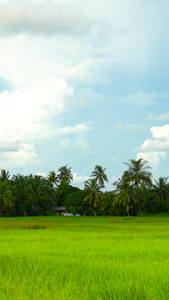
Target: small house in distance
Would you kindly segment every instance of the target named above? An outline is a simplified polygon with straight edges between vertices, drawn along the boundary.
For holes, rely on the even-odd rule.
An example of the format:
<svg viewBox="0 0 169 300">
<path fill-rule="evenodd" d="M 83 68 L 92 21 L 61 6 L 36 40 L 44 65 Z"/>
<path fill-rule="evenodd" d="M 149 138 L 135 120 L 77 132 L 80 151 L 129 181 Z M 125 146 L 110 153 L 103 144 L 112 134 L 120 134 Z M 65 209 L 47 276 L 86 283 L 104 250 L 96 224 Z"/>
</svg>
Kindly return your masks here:
<svg viewBox="0 0 169 300">
<path fill-rule="evenodd" d="M 69 215 L 68 214 L 65 210 L 65 206 L 59 206 L 61 207 L 56 207 L 51 209 L 56 211 L 58 215 L 65 216 Z"/>
</svg>

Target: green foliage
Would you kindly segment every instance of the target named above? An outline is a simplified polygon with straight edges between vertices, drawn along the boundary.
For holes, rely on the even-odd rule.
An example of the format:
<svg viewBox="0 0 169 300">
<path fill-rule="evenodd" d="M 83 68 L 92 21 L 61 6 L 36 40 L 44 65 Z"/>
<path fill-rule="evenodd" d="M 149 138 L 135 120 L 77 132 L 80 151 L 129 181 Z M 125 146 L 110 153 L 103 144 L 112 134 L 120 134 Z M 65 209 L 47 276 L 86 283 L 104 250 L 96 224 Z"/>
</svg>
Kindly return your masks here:
<svg viewBox="0 0 169 300">
<path fill-rule="evenodd" d="M 86 192 L 81 190 L 78 190 L 78 191 L 68 194 L 65 201 L 66 211 L 73 214 L 73 215 L 80 214 L 82 216 L 87 215 L 91 215 L 93 214 L 92 209 L 88 206 L 86 202 L 84 202 L 84 199 L 86 195 Z"/>
<path fill-rule="evenodd" d="M 133 187 L 130 185 L 130 181 L 128 177 L 127 178 L 126 173 L 113 184 L 116 185 L 116 190 L 114 191 L 115 195 L 114 199 L 116 205 L 125 207 L 127 214 L 129 217 L 129 213 L 133 206 L 133 204 L 137 202 L 137 199 L 136 199 Z"/>
<path fill-rule="evenodd" d="M 66 166 L 64 166 L 58 169 L 59 175 L 58 173 L 57 178 L 58 182 L 63 183 L 65 184 L 63 185 L 67 185 L 70 184 L 73 179 L 73 176 L 71 172 L 71 167 L 68 168 L 67 164 Z"/>
<path fill-rule="evenodd" d="M 96 179 L 90 179 L 87 181 L 85 181 L 85 190 L 87 193 L 87 194 L 84 199 L 85 202 L 88 202 L 89 206 L 93 207 L 93 211 L 94 215 L 96 215 L 96 211 L 95 210 L 99 203 L 103 201 L 103 196 L 101 190 L 100 191 L 101 187 L 100 184 L 98 184 Z"/>
<path fill-rule="evenodd" d="M 13 210 L 15 205 L 15 199 L 16 201 L 15 195 L 14 197 L 11 191 L 9 183 L 6 181 L 0 181 L 0 215 L 3 216 L 5 215 L 5 211 L 8 209 L 9 211 L 9 209 Z"/>
<path fill-rule="evenodd" d="M 161 202 L 165 203 L 169 198 L 169 188 L 168 177 L 161 177 L 157 180 L 159 181 L 155 180 L 155 184 L 153 184 L 153 193 L 155 194 L 156 200 L 159 202 Z"/>
<path fill-rule="evenodd" d="M 104 182 L 108 182 L 108 179 L 106 174 L 105 173 L 106 168 L 103 169 L 100 165 L 96 165 L 93 172 L 91 173 L 91 177 L 94 177 L 96 181 L 100 186 L 101 187 L 103 188 L 104 186 Z"/>
<path fill-rule="evenodd" d="M 128 179 L 136 188 L 136 195 L 138 206 L 139 211 L 141 216 L 142 216 L 142 213 L 140 199 L 139 189 L 142 185 L 151 186 L 152 184 L 152 180 L 151 182 L 152 173 L 148 170 L 152 168 L 146 164 L 149 163 L 141 158 L 137 160 L 129 159 L 130 163 L 125 162 L 124 164 L 126 164 L 128 168 L 128 170 L 124 172 L 124 177 Z"/>
<path fill-rule="evenodd" d="M 56 173 L 53 171 L 49 172 L 49 174 L 47 176 L 47 183 L 51 188 L 55 188 L 53 187 L 58 183 L 58 179 Z"/>
<path fill-rule="evenodd" d="M 66 205 L 66 210 L 74 214 L 89 215 L 95 214 L 100 215 L 124 215 L 128 214 L 135 215 L 139 213 L 142 215 L 142 211 L 146 214 L 164 213 L 169 212 L 169 187 L 168 178 L 161 177 L 152 184 L 152 175 L 146 161 L 142 159 L 134 160 L 132 159 L 126 164 L 128 168 L 116 182 L 116 191 L 103 191 L 104 186 L 108 179 L 105 173 L 106 168 L 96 164 L 89 180 L 84 183 L 84 189 L 82 192 L 79 188 L 71 186 L 73 178 L 71 168 L 66 165 L 58 169 L 58 172 L 50 171 L 46 177 L 35 175 L 24 176 L 19 174 L 14 175 L 11 180 L 9 171 L 1 168 L 0 177 L 0 216 L 29 216 L 48 215 L 56 214 L 56 207 Z M 137 201 L 138 209 L 136 205 Z"/>
<path fill-rule="evenodd" d="M 100 211 L 104 213 L 104 215 L 114 215 L 115 209 L 115 204 L 114 200 L 115 196 L 114 192 L 105 192 L 103 195 L 103 199 L 99 206 Z"/>
</svg>

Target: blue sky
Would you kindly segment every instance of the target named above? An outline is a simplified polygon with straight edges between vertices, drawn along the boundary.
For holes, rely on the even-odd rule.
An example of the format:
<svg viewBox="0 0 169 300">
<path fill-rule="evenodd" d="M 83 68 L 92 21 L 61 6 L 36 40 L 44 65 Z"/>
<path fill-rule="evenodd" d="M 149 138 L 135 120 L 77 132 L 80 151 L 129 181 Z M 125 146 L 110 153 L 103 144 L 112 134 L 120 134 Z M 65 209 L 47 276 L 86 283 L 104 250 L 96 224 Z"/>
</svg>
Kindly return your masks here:
<svg viewBox="0 0 169 300">
<path fill-rule="evenodd" d="M 67 164 L 71 167 L 74 175 L 74 185 L 83 187 L 83 183 L 90 175 L 96 164 L 107 168 L 106 172 L 110 183 L 105 187 L 111 191 L 113 181 L 122 174 L 125 168 L 123 163 L 131 159 L 142 158 L 148 160 L 152 168 L 153 175 L 156 179 L 160 176 L 169 176 L 169 73 L 169 58 L 168 54 L 169 44 L 168 34 L 169 30 L 169 3 L 165 0 L 153 0 L 149 1 L 141 0 L 111 0 L 89 1 L 61 0 L 17 1 L 8 0 L 0 2 L 0 154 L 0 167 L 9 170 L 11 174 L 46 174 Z"/>
</svg>

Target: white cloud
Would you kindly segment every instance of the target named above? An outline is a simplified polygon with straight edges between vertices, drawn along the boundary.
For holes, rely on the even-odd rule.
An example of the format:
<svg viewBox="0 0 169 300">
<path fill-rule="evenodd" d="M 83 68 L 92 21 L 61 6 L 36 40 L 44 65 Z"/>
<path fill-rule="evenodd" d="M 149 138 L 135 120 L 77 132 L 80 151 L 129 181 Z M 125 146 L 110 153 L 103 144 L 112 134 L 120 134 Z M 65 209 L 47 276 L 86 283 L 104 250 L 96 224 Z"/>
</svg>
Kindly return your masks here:
<svg viewBox="0 0 169 300">
<path fill-rule="evenodd" d="M 169 149 L 169 140 L 166 140 L 162 138 L 160 139 L 153 138 L 155 139 L 150 139 L 144 140 L 146 141 L 142 144 L 141 149 L 142 152 L 151 152 L 168 151 Z"/>
<path fill-rule="evenodd" d="M 86 106 L 87 105 L 87 101 L 79 98 L 76 98 L 72 100 L 69 105 L 70 108 L 82 108 Z"/>
<path fill-rule="evenodd" d="M 24 146 L 30 143 L 34 140 L 46 138 L 51 138 L 57 135 L 67 135 L 80 133 L 90 130 L 90 123 L 82 123 L 74 126 L 60 127 L 56 128 L 50 124 L 50 118 L 54 113 L 55 115 L 63 110 L 64 106 L 62 99 L 61 85 L 58 92 L 57 87 L 53 89 L 53 93 L 50 89 L 48 93 L 44 88 L 43 91 L 30 91 L 30 90 L 23 92 L 19 91 L 9 92 L 5 91 L 0 94 L 0 141 L 1 139 L 0 147 L 0 151 L 7 152 L 6 158 L 4 159 L 14 162 L 10 165 L 22 166 L 27 164 L 36 160 L 36 154 L 31 145 L 31 148 Z M 64 94 L 64 88 L 67 86 L 63 86 L 63 96 Z"/>
<path fill-rule="evenodd" d="M 140 124 L 136 124 L 132 123 L 134 124 L 129 124 L 123 125 L 122 123 L 118 122 L 115 124 L 115 129 L 120 130 L 135 131 L 147 131 L 147 126 L 145 125 Z"/>
<path fill-rule="evenodd" d="M 89 179 L 89 176 L 79 176 L 77 173 L 73 173 L 73 184 L 77 185 L 80 184 L 85 183 L 83 182 Z"/>
<path fill-rule="evenodd" d="M 14 1 L 9 1 L 4 5 L 1 4 L 0 17 L 0 34 L 15 34 L 25 32 L 33 34 L 41 33 L 47 35 L 61 33 L 79 33 L 87 31 L 91 27 L 91 22 L 89 18 L 85 17 L 83 13 L 79 11 L 78 14 L 69 4 L 65 7 L 64 3 L 51 1 L 50 2 L 42 1 L 39 3 L 31 3 L 31 1 L 18 1 L 17 3 Z"/>
<path fill-rule="evenodd" d="M 156 36 L 158 27 L 161 36 L 163 32 L 161 23 L 155 21 L 162 20 L 160 16 L 163 9 L 162 1 L 157 5 L 144 1 L 144 5 L 140 0 L 120 0 L 102 0 L 98 1 L 96 11 L 96 1 L 86 0 L 85 5 L 83 0 L 39 0 L 35 1 L 31 0 L 2 0 L 0 4 L 0 77 L 9 82 L 12 91 L 0 93 L 0 138 L 1 142 L 0 147 L 1 154 L 11 161 L 15 157 L 15 164 L 22 165 L 36 160 L 36 147 L 28 149 L 23 145 L 36 145 L 36 139 L 51 138 L 57 135 L 61 136 L 60 146 L 62 149 L 70 145 L 79 152 L 94 153 L 86 136 L 91 128 L 90 123 L 80 120 L 81 116 L 77 116 L 77 122 L 73 118 L 73 123 L 66 120 L 67 127 L 62 126 L 62 119 L 57 115 L 69 109 L 71 105 L 81 108 L 92 101 L 104 101 L 107 94 L 116 95 L 109 88 L 105 92 L 103 84 L 111 84 L 113 90 L 114 77 L 120 78 L 132 73 L 141 74 L 140 70 L 146 71 L 152 62 L 152 54 L 158 57 L 156 49 L 160 47 L 167 49 L 165 42 L 160 44 Z M 153 105 L 166 96 L 154 93 L 138 93 L 133 91 L 125 97 L 119 97 L 115 100 L 136 105 Z M 147 128 L 141 124 L 131 124 L 123 125 L 119 123 L 115 125 L 121 129 L 143 131 Z M 82 117 L 87 121 L 91 111 Z M 18 152 L 24 158 L 20 163 Z M 74 134 L 74 140 L 66 137 Z M 79 88 L 81 95 L 77 94 Z M 84 100 L 76 101 L 76 99 L 84 99 Z M 75 155 L 72 151 L 69 155 Z M 99 93 L 105 96 L 100 97 Z"/>
<path fill-rule="evenodd" d="M 114 182 L 115 182 L 119 179 L 117 178 L 119 177 L 113 176 L 111 179 L 112 184 L 114 184 Z"/>
<path fill-rule="evenodd" d="M 166 157 L 166 152 L 152 152 L 154 151 L 146 153 L 144 152 L 139 152 L 137 155 L 137 159 L 140 159 L 141 158 L 147 161 L 153 165 L 153 168 L 155 171 L 160 163 L 161 159 L 165 159 Z"/>
<path fill-rule="evenodd" d="M 90 144 L 87 140 L 85 136 L 85 132 L 81 131 L 75 131 L 74 136 L 70 138 L 66 138 L 61 140 L 60 143 L 60 148 L 63 149 L 67 150 L 67 149 L 71 150 L 71 156 L 75 158 L 77 153 L 80 151 L 80 155 L 89 155 L 94 154 L 94 150 L 92 149 Z"/>
<path fill-rule="evenodd" d="M 162 99 L 166 96 L 154 93 L 147 94 L 143 93 L 139 92 L 141 93 L 128 95 L 127 96 L 121 97 L 115 99 L 116 101 L 120 101 L 122 103 L 124 102 L 129 103 L 134 105 L 138 105 L 142 106 L 147 105 L 151 105 L 156 103 L 156 100 L 161 99 Z"/>
<path fill-rule="evenodd" d="M 151 130 L 153 137 L 159 139 L 166 139 L 164 140 L 169 141 L 169 124 L 167 124 L 161 127 L 152 127 Z"/>
<path fill-rule="evenodd" d="M 160 162 L 160 158 L 165 159 L 169 150 L 169 126 L 167 123 L 167 125 L 160 127 L 152 127 L 151 130 L 152 135 L 152 139 L 146 139 L 142 145 L 140 146 L 142 147 L 135 150 L 139 153 L 137 153 L 137 158 L 142 158 L 147 160 L 151 163 L 157 166 Z"/>
<path fill-rule="evenodd" d="M 35 175 L 41 176 L 45 178 L 46 178 L 48 174 L 43 172 L 36 172 Z"/>
<path fill-rule="evenodd" d="M 4 153 L 2 157 L 0 158 L 2 159 L 1 163 L 1 167 L 5 168 L 8 167 L 14 167 L 19 168 L 17 167 L 22 167 L 30 163 L 37 163 L 39 162 L 38 157 L 36 153 L 35 146 L 32 144 L 21 144 L 19 147 L 18 151 L 13 152 L 13 151 L 8 152 Z"/>
<path fill-rule="evenodd" d="M 89 86 L 95 84 L 106 84 L 110 82 L 110 80 L 106 74 L 106 70 L 110 68 L 111 63 L 110 59 L 104 58 L 95 57 L 92 57 L 85 59 L 76 65 L 71 68 L 67 71 L 67 76 L 72 78 L 73 80 L 74 78 L 78 81 L 86 82 Z"/>
<path fill-rule="evenodd" d="M 0 124 L 1 130 L 0 135 L 1 141 L 8 141 L 27 140 L 32 139 L 43 136 L 44 133 L 45 124 L 51 114 L 56 114 L 62 111 L 64 107 L 64 104 L 62 100 L 62 96 L 64 95 L 64 87 L 61 96 L 56 87 L 53 91 L 49 91 L 49 93 L 44 89 L 38 92 L 36 91 L 30 90 L 22 92 L 17 90 L 11 93 L 5 92 L 0 93 Z"/>
<path fill-rule="evenodd" d="M 149 120 L 164 121 L 168 121 L 169 119 L 169 112 L 168 112 L 164 114 L 159 115 L 161 116 L 156 116 L 151 113 L 147 116 L 148 121 Z"/>
<path fill-rule="evenodd" d="M 85 132 L 91 130 L 91 126 L 90 128 L 89 124 L 90 126 L 90 122 L 86 123 L 84 123 L 78 124 L 73 127 L 74 126 L 68 126 L 60 128 L 56 128 L 55 131 L 56 134 L 65 134 L 63 135 L 72 134 Z"/>
</svg>

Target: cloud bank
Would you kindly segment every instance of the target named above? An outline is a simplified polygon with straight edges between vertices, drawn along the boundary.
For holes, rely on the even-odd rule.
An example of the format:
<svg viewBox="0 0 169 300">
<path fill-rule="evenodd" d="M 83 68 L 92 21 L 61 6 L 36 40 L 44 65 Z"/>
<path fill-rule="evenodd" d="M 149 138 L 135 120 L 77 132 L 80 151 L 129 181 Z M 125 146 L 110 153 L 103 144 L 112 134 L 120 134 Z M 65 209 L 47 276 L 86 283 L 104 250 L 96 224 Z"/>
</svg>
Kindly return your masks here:
<svg viewBox="0 0 169 300">
<path fill-rule="evenodd" d="M 169 124 L 167 124 L 161 127 L 153 127 L 151 128 L 152 138 L 150 139 L 144 140 L 146 141 L 142 144 L 140 149 L 137 149 L 137 158 L 142 158 L 148 161 L 156 166 L 160 163 L 160 159 L 163 158 L 164 160 L 167 156 L 169 149 Z"/>
</svg>

